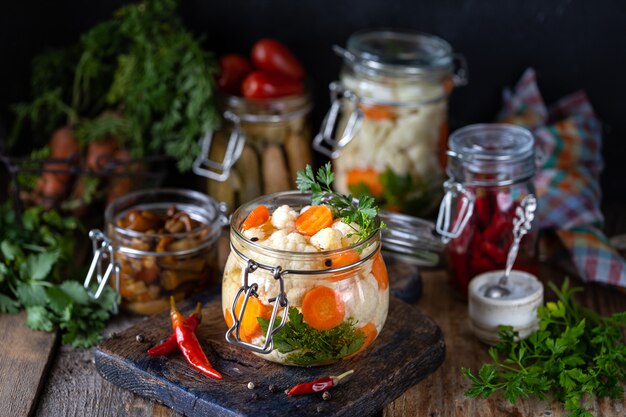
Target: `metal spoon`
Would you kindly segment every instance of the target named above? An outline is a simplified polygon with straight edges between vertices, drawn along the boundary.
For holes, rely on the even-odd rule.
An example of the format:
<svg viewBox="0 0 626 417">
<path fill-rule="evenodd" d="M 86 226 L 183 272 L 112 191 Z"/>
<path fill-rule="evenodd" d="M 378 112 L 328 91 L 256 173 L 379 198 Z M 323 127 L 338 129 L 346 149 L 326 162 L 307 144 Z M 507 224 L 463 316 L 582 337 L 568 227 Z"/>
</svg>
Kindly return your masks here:
<svg viewBox="0 0 626 417">
<path fill-rule="evenodd" d="M 528 194 L 516 209 L 516 215 L 513 221 L 513 242 L 509 250 L 507 257 L 505 272 L 499 280 L 497 284 L 489 286 L 485 291 L 484 295 L 488 298 L 500 298 L 510 295 L 510 290 L 507 288 L 508 278 L 518 253 L 520 243 L 522 238 L 531 228 L 531 224 L 534 217 L 534 213 L 537 207 L 537 201 L 534 195 Z"/>
</svg>

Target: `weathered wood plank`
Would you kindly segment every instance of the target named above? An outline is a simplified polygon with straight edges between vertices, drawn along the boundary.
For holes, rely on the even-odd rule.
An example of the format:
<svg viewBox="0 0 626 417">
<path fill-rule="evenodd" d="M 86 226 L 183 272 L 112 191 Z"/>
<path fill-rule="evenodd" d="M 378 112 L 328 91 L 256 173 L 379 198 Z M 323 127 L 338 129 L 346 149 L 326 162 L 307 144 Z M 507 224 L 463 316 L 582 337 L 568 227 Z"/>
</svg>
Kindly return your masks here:
<svg viewBox="0 0 626 417">
<path fill-rule="evenodd" d="M 477 340 L 471 332 L 468 322 L 467 305 L 465 301 L 454 297 L 454 293 L 446 283 L 446 275 L 444 271 L 436 271 L 422 273 L 425 296 L 416 304 L 437 322 L 443 331 L 447 350 L 445 361 L 439 369 L 388 406 L 384 412 L 384 417 L 425 416 L 441 417 L 454 416 L 539 416 L 564 417 L 568 415 L 558 403 L 533 399 L 521 399 L 516 405 L 512 405 L 500 397 L 494 397 L 486 400 L 466 398 L 463 393 L 469 388 L 469 383 L 460 373 L 461 367 L 467 367 L 477 370 L 482 364 L 490 361 L 487 351 L 488 347 Z M 626 297 L 613 289 L 596 285 L 586 285 L 586 290 L 579 298 L 580 302 L 604 314 L 626 310 Z M 593 404 L 592 414 L 608 417 L 626 416 L 626 399 L 621 401 L 602 400 Z M 564 273 L 544 265 L 541 275 L 544 281 L 549 279 L 559 283 L 564 279 Z M 575 285 L 583 285 L 576 281 Z"/>
<path fill-rule="evenodd" d="M 37 402 L 42 384 L 46 377 L 49 365 L 56 349 L 57 334 L 33 331 L 25 326 L 26 316 L 25 311 L 15 315 L 7 314 L 0 314 L 0 416 L 18 417 L 31 415 L 37 406 Z"/>
<path fill-rule="evenodd" d="M 146 344 L 139 343 L 134 339 L 139 332 L 148 340 L 158 340 L 170 333 L 167 314 L 159 315 L 104 342 L 96 352 L 96 362 L 99 372 L 107 379 L 129 390 L 169 405 L 186 415 L 249 416 L 319 415 L 318 407 L 322 407 L 323 414 L 328 416 L 371 415 L 438 367 L 443 360 L 444 348 L 442 336 L 436 324 L 424 314 L 396 299 L 391 300 L 388 321 L 380 336 L 365 354 L 327 367 L 310 368 L 287 367 L 268 362 L 250 353 L 227 344 L 224 339 L 226 327 L 223 321 L 220 301 L 214 298 L 203 310 L 204 324 L 198 328 L 198 337 L 213 364 L 225 377 L 220 381 L 210 380 L 189 367 L 179 353 L 167 358 L 150 358 L 145 355 Z M 323 375 L 342 373 L 349 369 L 356 369 L 357 373 L 349 383 L 334 392 L 331 403 L 324 402 L 319 395 L 294 398 L 286 396 L 283 391 L 299 382 L 318 378 Z M 270 393 L 268 388 L 271 383 L 278 386 L 277 393 Z M 250 380 L 258 387 L 252 392 L 246 388 Z"/>
<path fill-rule="evenodd" d="M 50 376 L 44 388 L 36 415 L 48 417 L 113 417 L 129 416 L 146 417 L 182 417 L 169 409 L 152 401 L 142 398 L 112 384 L 101 378 L 95 369 L 94 358 L 94 349 L 75 349 L 68 346 L 62 346 L 51 368 Z M 136 317 L 121 316 L 114 318 L 107 328 L 106 334 L 120 331 L 143 319 Z"/>
</svg>

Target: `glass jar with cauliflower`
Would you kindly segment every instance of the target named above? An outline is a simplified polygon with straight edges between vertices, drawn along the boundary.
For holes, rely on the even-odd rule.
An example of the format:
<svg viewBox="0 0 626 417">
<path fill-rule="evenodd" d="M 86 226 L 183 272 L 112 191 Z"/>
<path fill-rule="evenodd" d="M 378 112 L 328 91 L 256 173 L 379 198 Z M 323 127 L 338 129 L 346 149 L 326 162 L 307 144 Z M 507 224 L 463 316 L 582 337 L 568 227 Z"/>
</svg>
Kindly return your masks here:
<svg viewBox="0 0 626 417">
<path fill-rule="evenodd" d="M 343 108 L 337 121 L 336 138 L 324 138 L 324 129 L 316 139 L 315 148 L 323 152 L 326 144 L 333 151 L 326 154 L 332 157 L 337 181 L 334 185 L 339 192 L 374 196 L 383 208 L 421 216 L 433 215 L 440 199 L 444 173 L 443 169 L 448 131 L 447 102 L 454 85 L 466 82 L 463 74 L 454 74 L 454 57 L 451 46 L 443 39 L 430 35 L 406 31 L 371 30 L 354 33 L 348 40 L 347 49 L 335 48 L 345 58 L 339 81 L 331 84 L 331 91 Z"/>
<path fill-rule="evenodd" d="M 222 286 L 222 301 L 224 314 L 230 337 L 237 340 L 236 344 L 247 346 L 259 353 L 265 345 L 264 358 L 281 364 L 308 366 L 328 364 L 352 357 L 365 350 L 382 330 L 388 311 L 389 289 L 387 272 L 380 250 L 380 231 L 375 227 L 369 236 L 361 236 L 358 223 L 346 223 L 344 218 L 338 217 L 336 208 L 326 204 L 311 205 L 311 194 L 296 192 L 285 192 L 261 197 L 239 208 L 231 219 L 231 252 L 226 264 Z M 275 317 L 273 327 L 271 323 L 273 312 Z"/>
</svg>

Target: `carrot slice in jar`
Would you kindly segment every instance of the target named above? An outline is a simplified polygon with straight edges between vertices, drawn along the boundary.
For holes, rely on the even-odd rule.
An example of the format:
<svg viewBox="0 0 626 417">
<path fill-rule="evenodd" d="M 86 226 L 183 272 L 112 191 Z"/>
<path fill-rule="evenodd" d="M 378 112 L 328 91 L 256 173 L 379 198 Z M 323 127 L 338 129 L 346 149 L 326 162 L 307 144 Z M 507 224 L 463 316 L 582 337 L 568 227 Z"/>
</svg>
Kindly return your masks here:
<svg viewBox="0 0 626 417">
<path fill-rule="evenodd" d="M 344 318 L 345 311 L 345 307 L 342 301 L 336 292 L 332 289 L 324 286 L 314 288 L 307 292 L 303 298 L 302 307 L 302 312 L 304 321 L 317 330 L 323 331 L 331 329 L 341 324 Z"/>
<path fill-rule="evenodd" d="M 367 348 L 374 340 L 377 336 L 377 331 L 376 327 L 373 322 L 368 322 L 367 324 L 359 328 L 358 330 L 364 333 L 365 336 L 362 347 L 356 352 L 343 358 L 343 359 L 347 359 L 352 357 L 358 354 Z"/>
<path fill-rule="evenodd" d="M 365 169 L 354 169 L 347 171 L 346 177 L 347 185 L 350 186 L 357 186 L 361 184 L 366 185 L 372 197 L 380 197 L 383 193 L 383 185 L 380 179 L 380 174 L 377 170 L 370 168 Z"/>
<path fill-rule="evenodd" d="M 379 288 L 383 290 L 388 287 L 388 272 L 381 253 L 379 252 L 375 257 L 372 266 L 372 273 L 374 277 L 378 283 Z"/>
<path fill-rule="evenodd" d="M 260 317 L 268 319 L 270 316 L 268 309 L 260 300 L 254 297 L 250 297 L 247 304 L 240 326 L 240 336 L 243 341 L 250 343 L 254 337 L 260 336 L 262 333 L 260 324 L 258 322 L 257 318 Z M 229 328 L 233 325 L 234 321 L 230 309 L 226 307 L 225 312 L 225 319 L 226 323 Z M 235 310 L 235 314 L 239 315 L 243 302 L 244 296 L 239 297 Z"/>
<path fill-rule="evenodd" d="M 330 258 L 326 260 L 325 264 L 329 269 L 334 268 L 338 268 L 350 265 L 355 263 L 360 260 L 360 256 L 355 250 L 349 250 L 345 252 L 330 256 Z M 357 272 L 354 272 L 351 267 L 349 270 L 335 273 L 333 275 L 330 279 L 332 281 L 339 281 L 349 277 L 357 274 Z"/>
<path fill-rule="evenodd" d="M 298 217 L 295 224 L 296 226 L 296 230 L 301 234 L 309 236 L 313 236 L 322 229 L 332 226 L 333 222 L 333 216 L 331 211 L 327 206 L 321 205 L 316 206 L 312 206 Z"/>
<path fill-rule="evenodd" d="M 245 230 L 263 225 L 269 218 L 269 211 L 267 207 L 263 205 L 260 205 L 253 209 L 243 223 L 241 227 Z"/>
</svg>

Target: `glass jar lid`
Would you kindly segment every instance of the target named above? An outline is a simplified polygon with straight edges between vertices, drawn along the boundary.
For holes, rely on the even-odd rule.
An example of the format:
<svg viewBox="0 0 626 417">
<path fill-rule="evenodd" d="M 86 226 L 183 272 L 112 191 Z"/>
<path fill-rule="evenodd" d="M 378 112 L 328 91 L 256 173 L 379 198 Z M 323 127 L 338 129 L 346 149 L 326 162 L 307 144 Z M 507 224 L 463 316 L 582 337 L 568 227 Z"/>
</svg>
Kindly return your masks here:
<svg viewBox="0 0 626 417">
<path fill-rule="evenodd" d="M 455 131 L 450 137 L 448 143 L 448 153 L 449 157 L 447 171 L 449 176 L 458 181 L 475 185 L 505 185 L 531 178 L 535 171 L 534 137 L 530 131 L 518 126 L 507 124 L 474 124 Z"/>
<path fill-rule="evenodd" d="M 453 69 L 454 58 L 452 48 L 448 42 L 436 36 L 407 30 L 376 29 L 357 32 L 350 36 L 347 43 L 347 50 L 341 53 L 349 64 L 353 65 L 356 71 L 394 76 L 417 76 L 450 74 Z"/>
</svg>

